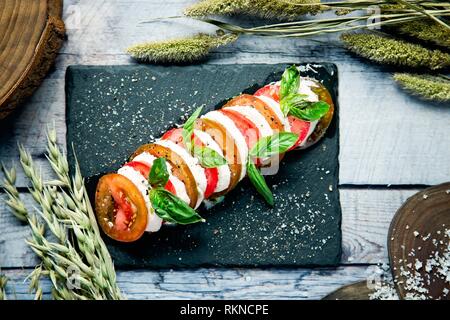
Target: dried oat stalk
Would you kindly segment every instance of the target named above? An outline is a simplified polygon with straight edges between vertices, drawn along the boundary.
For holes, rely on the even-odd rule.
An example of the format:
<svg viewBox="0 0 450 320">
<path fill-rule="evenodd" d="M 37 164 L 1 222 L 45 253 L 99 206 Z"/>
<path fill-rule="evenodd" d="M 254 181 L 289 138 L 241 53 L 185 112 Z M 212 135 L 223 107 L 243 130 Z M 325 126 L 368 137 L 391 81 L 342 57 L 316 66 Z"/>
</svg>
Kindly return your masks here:
<svg viewBox="0 0 450 320">
<path fill-rule="evenodd" d="M 186 16 L 195 17 L 203 17 L 211 15 L 232 15 L 243 14 L 262 18 L 289 21 L 291 21 L 301 16 L 309 13 L 314 14 L 321 11 L 320 0 L 203 0 L 187 8 L 184 12 Z"/>
<path fill-rule="evenodd" d="M 342 35 L 341 39 L 344 43 L 347 49 L 360 56 L 379 63 L 383 64 L 415 68 L 423 68 L 435 70 L 450 66 L 450 54 L 437 50 L 428 49 L 419 45 L 381 35 L 366 33 L 348 33 Z"/>
<path fill-rule="evenodd" d="M 433 75 L 404 73 L 395 73 L 393 77 L 394 79 L 400 86 L 413 94 L 418 96 L 426 100 L 432 100 L 442 102 L 450 102 L 450 80 L 445 77 Z"/>
<path fill-rule="evenodd" d="M 30 289 L 35 292 L 35 298 L 39 300 L 42 296 L 42 290 L 39 284 L 41 276 L 46 276 L 51 280 L 53 287 L 52 294 L 55 299 L 121 299 L 121 293 L 116 282 L 116 275 L 111 257 L 101 237 L 77 162 L 74 175 L 70 175 L 66 155 L 60 151 L 56 141 L 56 134 L 54 130 L 49 130 L 47 154 L 48 160 L 59 179 L 50 183 L 45 183 L 35 165 L 31 156 L 28 151 L 20 146 L 20 162 L 25 174 L 31 182 L 30 193 L 38 205 L 35 214 L 30 213 L 21 199 L 15 185 L 15 169 L 8 170 L 4 168 L 5 176 L 4 188 L 8 198 L 6 202 L 15 216 L 22 220 L 26 220 L 31 229 L 31 238 L 26 242 L 42 261 L 30 275 Z M 49 231 L 52 237 L 46 236 Z"/>
<path fill-rule="evenodd" d="M 195 36 L 158 42 L 152 42 L 135 45 L 127 49 L 127 53 L 136 59 L 144 62 L 157 63 L 190 63 L 199 61 L 205 59 L 213 49 L 226 45 L 235 41 L 239 37 L 235 34 L 215 35 L 199 34 Z"/>
</svg>

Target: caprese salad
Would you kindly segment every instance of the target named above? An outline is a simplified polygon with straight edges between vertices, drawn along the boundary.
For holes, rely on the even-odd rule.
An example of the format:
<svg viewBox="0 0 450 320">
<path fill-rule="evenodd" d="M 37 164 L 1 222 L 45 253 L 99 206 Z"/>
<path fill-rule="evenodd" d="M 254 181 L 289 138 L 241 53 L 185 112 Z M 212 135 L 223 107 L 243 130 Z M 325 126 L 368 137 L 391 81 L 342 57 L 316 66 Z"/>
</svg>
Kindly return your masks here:
<svg viewBox="0 0 450 320">
<path fill-rule="evenodd" d="M 171 129 L 155 142 L 143 145 L 137 149 L 127 162 L 115 173 L 108 174 L 100 178 L 97 186 L 95 198 L 95 210 L 99 225 L 108 236 L 118 241 L 129 242 L 137 240 L 146 232 L 156 232 L 165 224 L 187 224 L 205 221 L 195 210 L 205 201 L 213 200 L 223 196 L 231 190 L 243 179 L 248 176 L 253 185 L 269 205 L 274 205 L 273 196 L 265 181 L 262 169 L 272 166 L 289 150 L 306 148 L 314 144 L 323 136 L 331 122 L 334 111 L 334 105 L 330 93 L 318 80 L 301 76 L 299 70 L 295 65 L 285 70 L 280 81 L 266 85 L 252 95 L 242 94 L 231 99 L 220 109 L 201 115 L 201 108 L 197 109 L 182 127 Z"/>
</svg>

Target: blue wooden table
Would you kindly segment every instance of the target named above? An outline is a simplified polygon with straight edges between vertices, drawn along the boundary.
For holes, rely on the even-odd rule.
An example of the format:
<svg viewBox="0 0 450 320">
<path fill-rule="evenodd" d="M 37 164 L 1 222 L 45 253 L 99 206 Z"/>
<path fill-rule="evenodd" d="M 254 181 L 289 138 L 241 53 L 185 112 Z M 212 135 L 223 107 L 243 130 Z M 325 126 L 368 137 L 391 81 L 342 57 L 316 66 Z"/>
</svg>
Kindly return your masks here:
<svg viewBox="0 0 450 320">
<path fill-rule="evenodd" d="M 448 181 L 450 170 L 450 106 L 435 106 L 412 98 L 396 87 L 388 70 L 351 56 L 340 46 L 336 35 L 315 38 L 321 42 L 303 39 L 274 39 L 245 36 L 230 46 L 216 50 L 207 63 L 220 64 L 301 62 L 324 61 L 336 63 L 339 69 L 340 131 L 340 194 L 342 209 L 343 256 L 338 268 L 312 269 L 205 269 L 118 271 L 118 284 L 129 299 L 197 298 L 258 299 L 318 299 L 343 285 L 373 277 L 376 265 L 387 262 L 387 233 L 389 224 L 395 212 L 408 197 L 425 186 Z M 7 164 L 18 160 L 17 141 L 22 142 L 42 166 L 43 175 L 48 175 L 51 170 L 44 158 L 46 125 L 55 123 L 60 143 L 65 144 L 65 110 L 64 79 L 66 67 L 73 64 L 131 64 L 135 63 L 123 52 L 130 45 L 138 42 L 165 39 L 215 30 L 202 23 L 186 19 L 150 24 L 140 22 L 154 18 L 180 15 L 183 9 L 195 1 L 181 0 L 65 0 L 64 15 L 68 38 L 59 54 L 55 67 L 35 94 L 20 110 L 0 126 L 0 160 Z M 2 202 L 0 206 L 0 267 L 10 279 L 7 290 L 11 297 L 32 298 L 27 289 L 25 278 L 38 261 L 24 241 L 29 235 L 29 229 L 15 220 Z M 20 174 L 18 182 L 23 198 L 32 205 L 31 197 L 27 192 L 25 179 Z M 50 283 L 44 282 L 44 297 L 50 298 Z M 232 19 L 236 22 L 253 23 L 247 19 Z"/>
</svg>

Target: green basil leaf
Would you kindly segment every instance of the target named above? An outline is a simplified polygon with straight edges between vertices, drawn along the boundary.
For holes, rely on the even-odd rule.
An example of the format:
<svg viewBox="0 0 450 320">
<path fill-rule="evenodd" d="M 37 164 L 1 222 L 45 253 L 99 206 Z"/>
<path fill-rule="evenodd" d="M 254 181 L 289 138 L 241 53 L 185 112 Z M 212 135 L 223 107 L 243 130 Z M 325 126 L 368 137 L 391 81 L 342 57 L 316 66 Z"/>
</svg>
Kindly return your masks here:
<svg viewBox="0 0 450 320">
<path fill-rule="evenodd" d="M 188 119 L 183 126 L 183 133 L 182 131 L 183 140 L 188 150 L 191 151 L 192 149 L 192 136 L 196 119 L 198 118 L 202 110 L 202 107 L 198 107 L 194 112 Z"/>
<path fill-rule="evenodd" d="M 290 109 L 290 114 L 300 119 L 308 121 L 313 121 L 318 120 L 324 116 L 328 112 L 330 108 L 329 104 L 323 101 L 316 102 L 308 102 L 306 106 L 299 107 L 295 106 Z"/>
<path fill-rule="evenodd" d="M 263 158 L 278 154 L 283 153 L 287 151 L 295 144 L 298 139 L 298 135 L 294 133 L 288 132 L 279 132 L 271 136 L 260 138 L 256 144 L 252 148 L 249 152 L 249 155 L 252 157 Z"/>
<path fill-rule="evenodd" d="M 280 97 L 281 101 L 285 97 L 292 93 L 297 93 L 300 83 L 300 74 L 296 66 L 294 65 L 285 70 L 282 76 L 280 90 Z"/>
<path fill-rule="evenodd" d="M 295 93 L 291 93 L 283 98 L 280 102 L 280 106 L 282 111 L 285 116 L 287 116 L 292 108 L 297 107 L 306 106 L 307 102 L 306 98 L 308 97 L 307 95 Z"/>
<path fill-rule="evenodd" d="M 274 204 L 274 199 L 271 191 L 267 185 L 264 178 L 251 159 L 250 158 L 247 164 L 247 173 L 250 180 L 256 189 L 263 197 L 269 205 L 273 206 Z"/>
<path fill-rule="evenodd" d="M 222 165 L 226 165 L 227 163 L 226 159 L 217 152 L 214 150 L 208 147 L 202 146 L 194 146 L 193 151 L 194 156 L 198 159 L 202 167 L 209 168 L 214 168 Z"/>
<path fill-rule="evenodd" d="M 205 221 L 198 213 L 182 200 L 163 188 L 158 187 L 150 190 L 150 200 L 155 211 L 157 215 L 166 221 L 184 225 L 189 224 Z"/>
<path fill-rule="evenodd" d="M 164 187 L 167 183 L 169 179 L 169 174 L 166 163 L 166 159 L 164 158 L 157 158 L 153 163 L 148 179 L 150 185 L 153 186 L 160 187 Z"/>
</svg>

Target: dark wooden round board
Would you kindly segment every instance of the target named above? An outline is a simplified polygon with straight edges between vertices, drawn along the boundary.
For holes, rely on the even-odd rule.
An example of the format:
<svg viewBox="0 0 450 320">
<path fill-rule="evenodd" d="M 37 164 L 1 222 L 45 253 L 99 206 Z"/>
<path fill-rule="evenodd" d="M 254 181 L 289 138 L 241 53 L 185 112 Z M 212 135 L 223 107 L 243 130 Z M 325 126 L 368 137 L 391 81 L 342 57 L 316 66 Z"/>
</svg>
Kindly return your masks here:
<svg viewBox="0 0 450 320">
<path fill-rule="evenodd" d="M 370 295 L 375 291 L 371 289 L 367 286 L 367 281 L 361 281 L 359 282 L 344 286 L 331 293 L 323 298 L 323 300 L 368 300 Z"/>
<path fill-rule="evenodd" d="M 397 291 L 401 299 L 415 298 L 424 299 L 450 299 L 449 247 L 450 243 L 450 183 L 445 183 L 424 190 L 409 198 L 402 207 L 398 210 L 391 223 L 388 238 L 388 247 L 390 263 Z"/>
<path fill-rule="evenodd" d="M 4 118 L 14 110 L 26 97 L 30 96 L 39 85 L 53 63 L 64 39 L 64 24 L 61 18 L 62 12 L 62 0 L 9 0 L 0 2 L 0 116 L 0 120 Z"/>
</svg>

